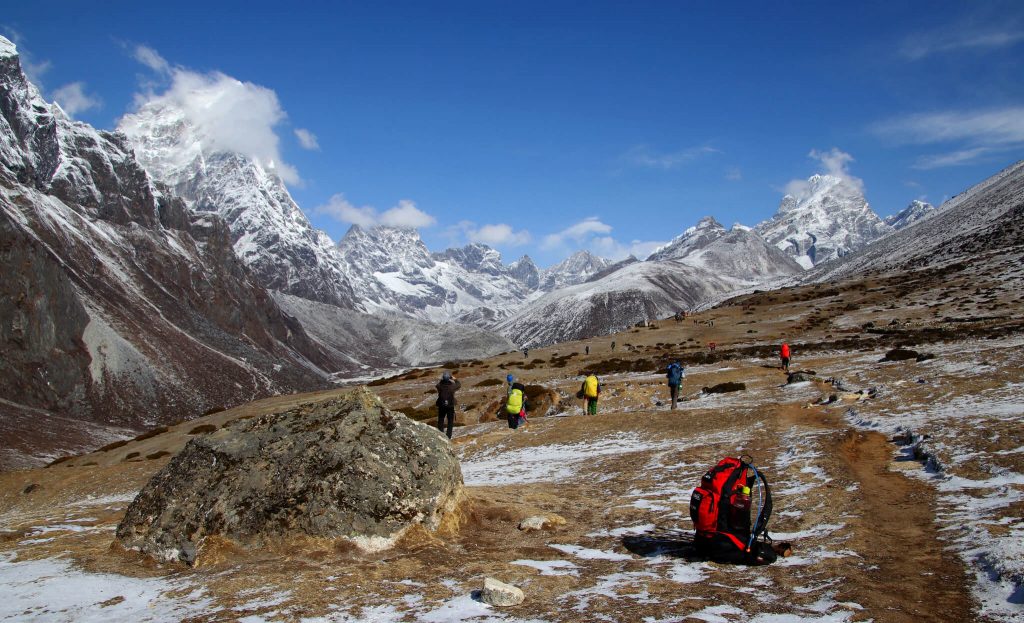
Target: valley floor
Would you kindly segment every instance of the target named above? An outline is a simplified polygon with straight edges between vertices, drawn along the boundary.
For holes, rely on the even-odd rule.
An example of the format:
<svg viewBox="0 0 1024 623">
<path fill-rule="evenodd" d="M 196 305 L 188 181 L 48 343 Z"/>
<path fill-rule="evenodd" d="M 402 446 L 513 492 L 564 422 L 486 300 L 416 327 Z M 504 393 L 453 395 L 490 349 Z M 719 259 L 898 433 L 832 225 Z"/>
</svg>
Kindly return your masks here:
<svg viewBox="0 0 1024 623">
<path fill-rule="evenodd" d="M 897 290 L 909 287 L 904 279 L 826 291 L 811 286 L 778 294 L 756 294 L 696 317 L 715 326 L 685 321 L 594 340 L 467 364 L 461 368 L 463 412 L 455 440 L 468 492 L 459 530 L 439 535 L 413 531 L 392 551 L 369 556 L 330 542 L 295 540 L 256 553 L 224 545 L 196 570 L 158 565 L 112 547 L 114 528 L 136 492 L 191 436 L 245 414 L 280 410 L 332 394 L 280 397 L 215 414 L 118 447 L 70 459 L 47 469 L 0 473 L 0 621 L 178 620 L 447 622 L 582 621 L 1014 621 L 1024 617 L 1024 349 L 1019 304 L 961 311 L 978 320 L 963 324 L 920 292 L 903 292 L 900 308 L 887 306 Z M 773 486 L 775 513 L 768 527 L 775 540 L 792 542 L 794 554 L 766 567 L 741 567 L 704 562 L 691 556 L 688 497 L 704 472 L 722 457 L 750 454 Z M 543 388 L 545 413 L 515 432 L 492 416 L 506 371 Z M 374 386 L 388 404 L 425 417 L 439 370 L 406 375 Z M 510 609 L 493 609 L 474 598 L 487 575 L 523 588 L 527 601 Z M 585 416 L 574 396 L 583 369 L 604 370 L 599 416 Z M 684 401 L 672 412 L 660 368 L 677 356 L 688 361 Z M 785 336 L 794 347 L 794 369 L 814 370 L 818 380 L 789 384 L 770 350 Z M 520 532 L 519 520 L 540 513 L 559 514 L 567 524 L 552 530 Z M 910 346 L 933 359 L 879 362 L 896 344 Z M 746 383 L 743 391 L 708 395 L 699 389 L 728 381 Z M 702 355 L 711 339 L 718 342 L 715 357 Z"/>
</svg>

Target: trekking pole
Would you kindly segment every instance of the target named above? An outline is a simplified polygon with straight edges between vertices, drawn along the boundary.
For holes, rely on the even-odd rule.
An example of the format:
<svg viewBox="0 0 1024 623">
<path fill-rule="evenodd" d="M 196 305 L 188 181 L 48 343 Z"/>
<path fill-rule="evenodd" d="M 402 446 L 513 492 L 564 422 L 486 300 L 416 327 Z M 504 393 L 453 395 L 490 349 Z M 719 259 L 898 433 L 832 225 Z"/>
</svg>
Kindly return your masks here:
<svg viewBox="0 0 1024 623">
<path fill-rule="evenodd" d="M 754 470 L 755 482 L 758 492 L 758 504 L 757 511 L 754 517 L 754 523 L 748 543 L 747 548 L 747 552 L 750 553 L 753 543 L 756 539 L 760 516 L 763 505 L 763 487 L 761 483 L 761 477 L 759 472 L 755 466 L 751 464 L 750 468 Z"/>
</svg>

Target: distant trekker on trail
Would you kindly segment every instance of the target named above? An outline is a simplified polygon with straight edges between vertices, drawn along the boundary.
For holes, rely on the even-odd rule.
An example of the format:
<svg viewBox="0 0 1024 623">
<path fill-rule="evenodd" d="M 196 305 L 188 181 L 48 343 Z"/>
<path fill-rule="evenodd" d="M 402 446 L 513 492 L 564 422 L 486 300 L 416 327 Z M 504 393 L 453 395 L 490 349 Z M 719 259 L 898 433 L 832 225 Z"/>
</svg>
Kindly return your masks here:
<svg viewBox="0 0 1024 623">
<path fill-rule="evenodd" d="M 668 366 L 666 375 L 671 397 L 671 410 L 676 409 L 676 405 L 682 380 L 685 376 L 685 369 L 677 362 L 673 362 Z"/>
<path fill-rule="evenodd" d="M 587 345 L 585 347 L 585 354 L 588 355 L 590 354 L 590 347 L 591 346 Z"/>
<path fill-rule="evenodd" d="M 516 429 L 527 421 L 526 414 L 527 405 L 526 390 L 525 386 L 515 381 L 511 374 L 506 377 L 510 384 L 507 390 L 505 406 L 505 413 L 509 428 Z"/>
<path fill-rule="evenodd" d="M 610 347 L 611 347 L 611 351 L 613 352 L 615 351 L 616 343 L 615 341 L 612 341 Z"/>
<path fill-rule="evenodd" d="M 455 415 L 455 403 L 456 405 L 455 392 L 462 387 L 460 381 L 454 378 L 450 372 L 445 371 L 442 376 L 441 381 L 437 383 L 436 387 L 438 394 L 436 405 L 438 409 L 438 429 L 443 432 L 446 432 L 448 439 L 452 438 Z M 447 418 L 447 427 L 445 430 L 445 418 Z"/>
<path fill-rule="evenodd" d="M 781 368 L 788 372 L 790 363 L 791 353 L 788 343 L 783 342 L 781 346 L 780 356 L 781 360 Z"/>
<path fill-rule="evenodd" d="M 598 400 L 601 390 L 601 385 L 596 375 L 590 374 L 584 379 L 579 395 L 585 400 L 585 410 L 587 414 L 596 416 Z"/>
</svg>

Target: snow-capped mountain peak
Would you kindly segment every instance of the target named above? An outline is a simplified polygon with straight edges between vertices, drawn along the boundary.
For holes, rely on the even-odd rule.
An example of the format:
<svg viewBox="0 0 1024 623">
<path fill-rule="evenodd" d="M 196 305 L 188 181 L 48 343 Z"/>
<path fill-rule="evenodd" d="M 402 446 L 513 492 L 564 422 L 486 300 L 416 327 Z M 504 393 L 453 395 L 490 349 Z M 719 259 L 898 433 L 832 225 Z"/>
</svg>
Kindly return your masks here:
<svg viewBox="0 0 1024 623">
<path fill-rule="evenodd" d="M 787 194 L 782 198 L 777 214 L 754 229 L 771 243 L 791 256 L 805 268 L 848 254 L 863 247 L 891 230 L 869 207 L 858 181 L 834 175 L 818 174 L 811 176 L 795 194 Z"/>
<path fill-rule="evenodd" d="M 342 264 L 329 237 L 313 227 L 294 201 L 274 169 L 242 154 L 218 149 L 189 119 L 185 111 L 164 101 L 151 101 L 120 120 L 118 128 L 134 146 L 136 157 L 152 177 L 166 184 L 196 212 L 211 212 L 223 217 L 230 228 L 235 251 L 256 275 L 264 287 L 351 309 L 356 307 L 353 292 Z"/>
<path fill-rule="evenodd" d="M 898 213 L 890 216 L 885 219 L 886 224 L 890 225 L 895 230 L 900 230 L 920 220 L 931 216 L 937 209 L 929 203 L 914 199 L 908 206 Z"/>
<path fill-rule="evenodd" d="M 688 228 L 681 234 L 665 245 L 655 250 L 652 254 L 648 256 L 647 261 L 662 261 L 682 258 L 718 239 L 726 233 L 726 229 L 712 216 L 705 216 L 695 225 Z"/>
<path fill-rule="evenodd" d="M 586 250 L 581 250 L 574 253 L 564 260 L 542 271 L 540 277 L 540 288 L 548 292 L 569 286 L 586 282 L 590 277 L 606 268 L 612 263 L 608 260 L 595 255 Z"/>
</svg>

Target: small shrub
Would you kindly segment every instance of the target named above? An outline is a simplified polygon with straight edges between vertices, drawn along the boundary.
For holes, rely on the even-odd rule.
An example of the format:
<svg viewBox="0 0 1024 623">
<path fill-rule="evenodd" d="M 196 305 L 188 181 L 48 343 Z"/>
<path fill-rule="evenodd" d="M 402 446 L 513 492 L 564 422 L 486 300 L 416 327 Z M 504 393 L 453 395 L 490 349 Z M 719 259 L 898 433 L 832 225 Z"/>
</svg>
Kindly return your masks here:
<svg viewBox="0 0 1024 623">
<path fill-rule="evenodd" d="M 158 459 L 170 455 L 170 452 L 163 450 L 161 450 L 154 453 L 147 455 L 146 458 L 147 460 L 151 460 Z"/>
<path fill-rule="evenodd" d="M 107 452 L 114 449 L 121 447 L 127 444 L 130 440 L 118 440 L 99 448 L 98 452 Z"/>
<path fill-rule="evenodd" d="M 503 381 L 493 378 L 489 378 L 480 381 L 472 386 L 475 387 L 482 387 L 499 385 L 503 384 Z"/>
<path fill-rule="evenodd" d="M 136 458 L 140 456 L 140 452 L 131 452 L 125 456 L 123 460 L 126 461 Z"/>
<path fill-rule="evenodd" d="M 217 430 L 216 426 L 212 424 L 202 424 L 191 429 L 188 433 L 188 435 L 195 435 L 208 433 Z"/>
<path fill-rule="evenodd" d="M 47 468 L 60 464 L 75 458 L 73 455 L 66 455 L 68 456 L 63 456 L 56 459 L 47 464 L 46 467 Z"/>
<path fill-rule="evenodd" d="M 140 441 L 152 438 L 164 433 L 168 431 L 168 427 L 164 426 L 159 427 L 143 433 L 133 439 L 133 441 Z"/>
</svg>

